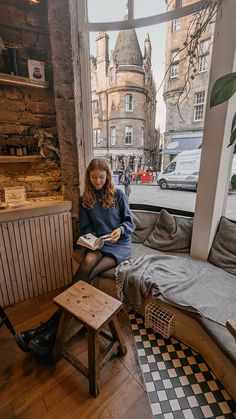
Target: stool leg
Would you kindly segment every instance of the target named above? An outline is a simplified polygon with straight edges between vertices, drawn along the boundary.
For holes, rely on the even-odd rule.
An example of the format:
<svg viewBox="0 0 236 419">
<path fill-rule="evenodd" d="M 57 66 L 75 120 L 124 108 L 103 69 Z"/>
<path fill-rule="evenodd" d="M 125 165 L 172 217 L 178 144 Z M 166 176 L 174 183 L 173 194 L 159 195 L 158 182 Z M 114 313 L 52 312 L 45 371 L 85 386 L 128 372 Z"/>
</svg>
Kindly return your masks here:
<svg viewBox="0 0 236 419">
<path fill-rule="evenodd" d="M 0 315 L 1 321 L 0 326 L 1 328 L 1 325 L 5 324 L 6 326 L 14 337 L 15 333 L 16 335 L 16 333 L 13 327 L 4 310 L 0 305 Z"/>
<path fill-rule="evenodd" d="M 90 392 L 93 397 L 95 397 L 99 394 L 100 390 L 100 359 L 99 342 L 99 338 L 97 333 L 95 332 L 90 328 L 88 328 L 88 362 L 89 382 L 89 386 Z"/>
<path fill-rule="evenodd" d="M 67 312 L 62 311 L 60 315 L 60 317 L 58 325 L 57 333 L 55 341 L 55 343 L 53 351 L 53 358 L 56 362 L 57 361 L 60 359 L 61 353 L 62 348 L 66 339 L 66 332 L 68 323 L 71 317 L 71 315 Z"/>
<path fill-rule="evenodd" d="M 122 335 L 118 321 L 116 316 L 115 315 L 109 323 L 109 326 L 114 339 L 114 340 L 118 340 L 119 343 L 118 352 L 119 355 L 125 355 L 127 352 L 127 350 L 124 339 Z"/>
</svg>

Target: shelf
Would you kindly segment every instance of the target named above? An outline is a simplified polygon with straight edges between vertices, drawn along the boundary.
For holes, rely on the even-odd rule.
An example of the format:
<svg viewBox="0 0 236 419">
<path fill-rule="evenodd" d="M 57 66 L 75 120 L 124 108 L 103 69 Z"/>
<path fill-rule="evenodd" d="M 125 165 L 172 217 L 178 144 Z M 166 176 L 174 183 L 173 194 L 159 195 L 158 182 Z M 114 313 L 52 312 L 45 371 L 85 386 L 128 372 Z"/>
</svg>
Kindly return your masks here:
<svg viewBox="0 0 236 419">
<path fill-rule="evenodd" d="M 0 164 L 5 163 L 28 163 L 35 162 L 39 160 L 39 156 L 38 155 L 34 155 L 16 156 L 1 156 L 0 154 Z"/>
<path fill-rule="evenodd" d="M 0 74 L 0 84 L 16 86 L 23 87 L 42 88 L 44 89 L 49 87 L 49 83 L 48 82 L 32 80 L 28 78 L 24 77 L 17 76 L 9 74 L 1 73 Z"/>
</svg>

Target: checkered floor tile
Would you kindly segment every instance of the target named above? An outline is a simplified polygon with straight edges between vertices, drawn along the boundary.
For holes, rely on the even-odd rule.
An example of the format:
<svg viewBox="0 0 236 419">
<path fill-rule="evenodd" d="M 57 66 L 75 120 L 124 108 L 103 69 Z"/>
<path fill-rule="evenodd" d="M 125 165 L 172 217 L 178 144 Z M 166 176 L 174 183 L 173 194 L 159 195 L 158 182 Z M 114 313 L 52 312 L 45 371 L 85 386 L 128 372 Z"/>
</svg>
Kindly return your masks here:
<svg viewBox="0 0 236 419">
<path fill-rule="evenodd" d="M 158 333 L 154 333 L 152 329 L 146 329 L 144 323 L 144 319 L 136 313 L 130 312 L 129 317 L 134 335 L 139 359 L 154 419 L 169 419 L 216 418 L 220 419 L 225 418 L 236 418 L 236 403 L 229 395 L 214 374 L 209 368 L 200 355 L 174 338 L 164 339 Z"/>
</svg>

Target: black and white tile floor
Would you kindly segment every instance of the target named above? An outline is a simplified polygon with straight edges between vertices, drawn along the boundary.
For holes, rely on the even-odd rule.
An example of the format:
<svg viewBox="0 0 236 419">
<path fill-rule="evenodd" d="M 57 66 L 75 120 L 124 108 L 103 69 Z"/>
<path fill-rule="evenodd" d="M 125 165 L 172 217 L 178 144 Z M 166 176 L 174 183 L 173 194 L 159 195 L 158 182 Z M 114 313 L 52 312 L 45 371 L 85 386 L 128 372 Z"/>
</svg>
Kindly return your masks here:
<svg viewBox="0 0 236 419">
<path fill-rule="evenodd" d="M 225 418 L 236 418 L 236 403 L 232 399 L 201 356 L 190 348 L 178 341 L 174 338 L 164 339 L 158 333 L 154 333 L 152 329 L 146 329 L 144 323 L 144 319 L 136 313 L 131 312 L 129 315 L 131 325 L 135 338 L 138 355 L 150 403 L 154 419 L 189 419 L 216 418 L 220 419 Z"/>
</svg>

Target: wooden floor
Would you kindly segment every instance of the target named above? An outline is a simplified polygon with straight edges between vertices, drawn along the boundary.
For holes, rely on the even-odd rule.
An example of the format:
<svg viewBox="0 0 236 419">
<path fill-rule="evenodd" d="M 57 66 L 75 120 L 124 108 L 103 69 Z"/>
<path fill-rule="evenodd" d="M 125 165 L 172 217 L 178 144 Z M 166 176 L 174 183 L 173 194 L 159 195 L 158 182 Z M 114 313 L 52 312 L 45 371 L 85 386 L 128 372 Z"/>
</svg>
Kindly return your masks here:
<svg viewBox="0 0 236 419">
<path fill-rule="evenodd" d="M 88 380 L 63 358 L 56 365 L 48 360 L 37 358 L 32 352 L 27 354 L 21 351 L 16 344 L 13 337 L 4 325 L 0 330 L 0 419 L 18 418 L 23 419 L 36 419 L 40 418 L 49 419 L 71 418 L 76 419 L 90 418 L 113 419 L 152 419 L 152 415 L 136 354 L 135 344 L 126 314 L 120 313 L 119 320 L 128 350 L 127 354 L 122 358 L 115 357 L 101 370 L 101 394 L 95 399 L 90 396 L 88 389 Z M 57 291 L 44 296 L 15 305 L 5 310 L 17 332 L 31 328 L 39 325 L 40 321 L 45 321 L 56 310 L 51 299 L 61 291 Z M 77 343 L 76 350 L 82 358 L 86 356 L 86 338 Z"/>
</svg>

